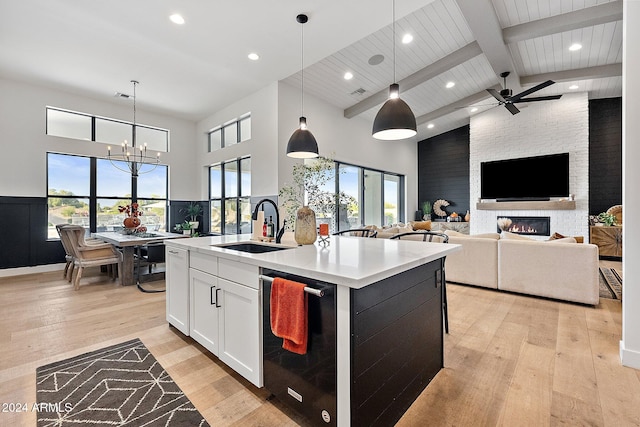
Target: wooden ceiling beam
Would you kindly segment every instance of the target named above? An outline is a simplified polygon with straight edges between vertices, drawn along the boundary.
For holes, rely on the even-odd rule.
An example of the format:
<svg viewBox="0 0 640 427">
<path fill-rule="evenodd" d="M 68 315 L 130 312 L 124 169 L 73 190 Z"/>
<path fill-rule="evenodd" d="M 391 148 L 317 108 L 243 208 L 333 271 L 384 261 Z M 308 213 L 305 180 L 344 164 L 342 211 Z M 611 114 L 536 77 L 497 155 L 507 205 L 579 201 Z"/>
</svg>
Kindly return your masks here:
<svg viewBox="0 0 640 427">
<path fill-rule="evenodd" d="M 617 77 L 622 75 L 622 65 L 621 63 L 611 64 L 578 69 L 560 71 L 526 76 L 522 76 L 519 83 L 523 86 L 527 86 L 537 84 L 548 80 L 552 80 L 556 82 L 562 82 L 589 79 L 593 79 L 613 77 Z"/>
</svg>

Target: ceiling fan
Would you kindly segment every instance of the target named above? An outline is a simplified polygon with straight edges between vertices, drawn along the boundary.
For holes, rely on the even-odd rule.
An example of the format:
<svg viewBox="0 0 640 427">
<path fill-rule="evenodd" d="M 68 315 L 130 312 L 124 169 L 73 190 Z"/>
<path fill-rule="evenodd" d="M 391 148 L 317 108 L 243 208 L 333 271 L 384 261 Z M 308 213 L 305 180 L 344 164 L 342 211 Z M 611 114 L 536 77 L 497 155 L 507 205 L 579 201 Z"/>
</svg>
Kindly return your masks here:
<svg viewBox="0 0 640 427">
<path fill-rule="evenodd" d="M 507 76 L 511 73 L 507 71 L 500 74 L 504 81 L 503 89 L 499 92 L 493 88 L 485 89 L 500 103 L 497 105 L 503 105 L 513 116 L 521 111 L 513 104 L 517 103 L 543 101 L 559 99 L 562 95 L 557 95 L 536 97 L 524 98 L 524 97 L 549 86 L 556 82 L 549 80 L 533 87 L 518 94 L 512 96 L 512 90 L 507 88 L 506 81 Z"/>
</svg>

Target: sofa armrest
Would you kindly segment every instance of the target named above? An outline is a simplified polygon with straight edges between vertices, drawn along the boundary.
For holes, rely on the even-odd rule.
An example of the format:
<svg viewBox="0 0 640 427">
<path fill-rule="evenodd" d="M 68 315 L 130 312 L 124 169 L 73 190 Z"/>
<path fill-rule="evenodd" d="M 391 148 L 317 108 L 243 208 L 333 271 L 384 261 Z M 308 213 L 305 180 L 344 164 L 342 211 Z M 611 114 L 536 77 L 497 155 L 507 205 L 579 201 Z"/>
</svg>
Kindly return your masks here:
<svg viewBox="0 0 640 427">
<path fill-rule="evenodd" d="M 485 287 L 494 289 L 498 289 L 498 240 L 490 238 L 456 237 L 450 235 L 449 243 L 462 245 L 462 250 L 448 255 L 445 262 L 446 274 L 446 279 L 449 281 Z"/>
<path fill-rule="evenodd" d="M 590 244 L 560 243 L 514 240 L 502 240 L 498 241 L 498 289 L 594 305 L 599 304 L 598 253 L 598 246 Z"/>
</svg>

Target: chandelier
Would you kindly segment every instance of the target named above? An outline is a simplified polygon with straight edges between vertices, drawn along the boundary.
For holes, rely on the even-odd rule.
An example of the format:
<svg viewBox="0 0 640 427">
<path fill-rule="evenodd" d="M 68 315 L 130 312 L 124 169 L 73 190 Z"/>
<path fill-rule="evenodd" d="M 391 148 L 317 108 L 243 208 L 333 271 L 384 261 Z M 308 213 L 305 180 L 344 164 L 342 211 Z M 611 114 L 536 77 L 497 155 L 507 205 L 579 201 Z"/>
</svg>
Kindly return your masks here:
<svg viewBox="0 0 640 427">
<path fill-rule="evenodd" d="M 133 85 L 133 111 L 132 142 L 130 146 L 126 139 L 121 145 L 121 153 L 112 153 L 110 145 L 108 148 L 108 158 L 113 166 L 121 171 L 129 173 L 135 177 L 141 174 L 152 172 L 158 166 L 160 153 L 155 156 L 147 155 L 147 143 L 137 145 L 136 137 L 137 133 L 136 120 L 136 85 L 140 83 L 135 80 L 130 80 Z"/>
</svg>

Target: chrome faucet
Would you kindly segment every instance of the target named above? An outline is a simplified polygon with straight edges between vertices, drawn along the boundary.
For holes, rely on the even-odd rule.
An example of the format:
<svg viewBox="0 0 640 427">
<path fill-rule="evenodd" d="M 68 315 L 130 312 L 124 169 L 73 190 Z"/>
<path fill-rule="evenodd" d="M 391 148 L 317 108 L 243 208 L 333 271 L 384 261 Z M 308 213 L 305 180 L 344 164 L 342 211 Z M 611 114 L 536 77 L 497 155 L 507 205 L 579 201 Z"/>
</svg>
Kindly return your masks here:
<svg viewBox="0 0 640 427">
<path fill-rule="evenodd" d="M 274 208 L 276 212 L 276 227 L 280 226 L 279 210 L 277 204 L 272 200 L 268 198 L 264 198 L 257 203 L 252 215 L 252 220 L 257 220 L 258 211 L 261 205 L 266 202 L 270 203 Z M 282 228 L 277 231 L 275 238 L 276 243 L 280 243 L 285 230 L 286 220 L 284 220 Z"/>
</svg>

